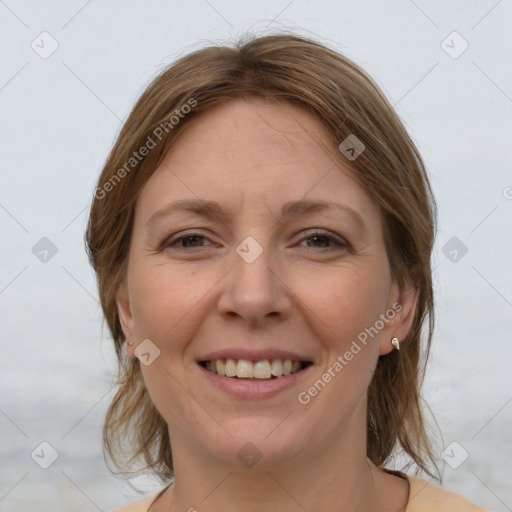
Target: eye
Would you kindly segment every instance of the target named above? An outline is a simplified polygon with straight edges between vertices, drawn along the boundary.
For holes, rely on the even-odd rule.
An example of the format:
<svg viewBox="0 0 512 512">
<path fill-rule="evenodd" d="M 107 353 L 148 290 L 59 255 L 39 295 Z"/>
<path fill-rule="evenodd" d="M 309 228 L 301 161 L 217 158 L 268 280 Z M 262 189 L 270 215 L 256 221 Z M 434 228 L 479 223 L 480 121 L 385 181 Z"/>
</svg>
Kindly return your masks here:
<svg viewBox="0 0 512 512">
<path fill-rule="evenodd" d="M 172 237 L 165 242 L 164 243 L 163 248 L 167 248 L 170 247 L 178 249 L 184 249 L 202 247 L 204 246 L 204 240 L 208 240 L 205 236 L 200 233 L 196 232 L 187 232 L 176 237 Z M 182 242 L 185 242 L 185 245 L 181 245 Z"/>
<path fill-rule="evenodd" d="M 349 248 L 349 244 L 342 238 L 325 231 L 319 230 L 313 230 L 307 233 L 309 235 L 301 239 L 301 241 L 307 241 L 307 247 L 313 248 L 324 249 Z M 210 239 L 198 232 L 191 231 L 183 233 L 178 236 L 173 236 L 165 241 L 162 248 L 172 248 L 177 250 L 199 248 L 207 246 L 204 242 Z"/>
<path fill-rule="evenodd" d="M 310 245 L 308 242 L 308 247 L 318 248 L 333 249 L 337 247 L 340 248 L 348 248 L 348 243 L 342 238 L 321 230 L 314 230 L 309 232 L 309 236 L 305 237 L 300 241 L 313 241 Z M 326 243 L 330 244 L 334 244 L 334 247 L 326 247 L 325 245 Z"/>
</svg>

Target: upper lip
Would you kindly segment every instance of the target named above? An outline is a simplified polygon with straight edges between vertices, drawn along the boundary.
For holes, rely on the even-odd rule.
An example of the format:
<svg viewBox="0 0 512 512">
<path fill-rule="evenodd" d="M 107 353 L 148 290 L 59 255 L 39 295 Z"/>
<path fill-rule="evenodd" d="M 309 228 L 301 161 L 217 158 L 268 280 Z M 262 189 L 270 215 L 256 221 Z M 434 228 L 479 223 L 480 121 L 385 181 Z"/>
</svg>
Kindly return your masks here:
<svg viewBox="0 0 512 512">
<path fill-rule="evenodd" d="M 255 350 L 240 348 L 234 348 L 230 349 L 225 349 L 211 352 L 197 359 L 198 362 L 209 361 L 220 359 L 229 359 L 227 358 L 238 360 L 243 359 L 255 362 L 265 360 L 276 360 L 274 359 L 288 360 L 304 362 L 313 362 L 310 357 L 282 350 L 274 349 L 261 349 Z"/>
</svg>

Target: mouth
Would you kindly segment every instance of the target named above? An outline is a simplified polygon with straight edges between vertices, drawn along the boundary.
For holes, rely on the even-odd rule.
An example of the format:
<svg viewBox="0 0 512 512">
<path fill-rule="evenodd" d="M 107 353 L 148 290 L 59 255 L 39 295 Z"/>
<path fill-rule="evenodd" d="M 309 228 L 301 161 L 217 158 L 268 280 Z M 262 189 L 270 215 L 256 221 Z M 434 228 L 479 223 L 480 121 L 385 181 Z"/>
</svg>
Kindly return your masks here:
<svg viewBox="0 0 512 512">
<path fill-rule="evenodd" d="M 246 359 L 218 358 L 216 359 L 199 361 L 198 363 L 208 371 L 223 377 L 227 377 L 231 379 L 245 381 L 269 381 L 278 379 L 301 372 L 313 364 L 312 361 L 303 361 L 288 359 L 264 359 L 253 361 Z"/>
</svg>

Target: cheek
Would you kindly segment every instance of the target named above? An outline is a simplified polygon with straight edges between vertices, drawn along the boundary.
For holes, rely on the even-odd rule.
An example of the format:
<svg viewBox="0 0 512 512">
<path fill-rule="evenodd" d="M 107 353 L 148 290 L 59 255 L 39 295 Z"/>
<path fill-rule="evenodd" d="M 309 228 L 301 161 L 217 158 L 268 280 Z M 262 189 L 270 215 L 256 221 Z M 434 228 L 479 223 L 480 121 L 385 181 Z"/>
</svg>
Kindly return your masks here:
<svg viewBox="0 0 512 512">
<path fill-rule="evenodd" d="M 322 337 L 332 349 L 341 350 L 352 342 L 362 332 L 374 324 L 386 307 L 389 284 L 384 272 L 372 267 L 360 268 L 352 266 L 338 270 L 320 279 L 316 276 L 315 285 L 304 286 L 304 301 L 318 317 L 317 325 L 325 325 L 323 331 L 328 335 Z"/>
<path fill-rule="evenodd" d="M 172 418 L 172 423 L 180 428 L 182 432 L 187 431 L 187 421 L 196 422 L 195 417 L 202 418 L 198 406 L 189 393 L 184 393 L 183 386 L 187 379 L 187 369 L 182 365 L 183 357 L 189 342 L 197 328 L 198 320 L 197 315 L 201 308 L 200 304 L 208 290 L 208 278 L 195 279 L 195 272 L 187 272 L 176 266 L 164 265 L 140 266 L 131 268 L 130 297 L 137 336 L 139 340 L 149 339 L 159 348 L 160 354 L 149 366 L 140 365 L 145 383 L 155 407 L 168 422 Z"/>
<path fill-rule="evenodd" d="M 195 273 L 185 272 L 179 268 L 162 265 L 145 268 L 141 266 L 134 269 L 130 296 L 136 331 L 139 338 L 148 338 L 153 340 L 157 343 L 162 343 L 171 336 L 174 346 L 177 335 L 184 331 L 187 319 L 204 296 L 208 289 L 208 280 L 206 276 L 200 280 L 194 278 Z"/>
<path fill-rule="evenodd" d="M 305 384 L 298 398 L 299 403 L 305 406 L 303 411 L 315 417 L 322 417 L 325 431 L 337 432 L 341 421 L 360 410 L 374 371 L 378 356 L 379 335 L 368 335 L 368 329 L 373 326 L 385 310 L 389 285 L 385 272 L 377 266 L 364 269 L 346 268 L 332 275 L 330 280 L 324 282 L 324 293 L 309 293 L 310 304 L 315 304 L 317 315 L 321 321 L 317 321 L 318 330 L 316 334 L 321 341 L 327 356 L 322 365 L 322 369 Z M 325 415 L 326 410 L 330 411 L 329 415 Z"/>
</svg>

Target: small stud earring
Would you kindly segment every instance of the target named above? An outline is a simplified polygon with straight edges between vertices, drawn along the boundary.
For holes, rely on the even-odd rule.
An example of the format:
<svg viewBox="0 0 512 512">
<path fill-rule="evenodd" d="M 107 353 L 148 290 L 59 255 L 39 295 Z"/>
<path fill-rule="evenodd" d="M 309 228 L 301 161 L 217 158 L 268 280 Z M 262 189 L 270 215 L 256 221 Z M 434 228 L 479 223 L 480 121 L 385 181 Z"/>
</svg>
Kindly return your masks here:
<svg viewBox="0 0 512 512">
<path fill-rule="evenodd" d="M 392 338 L 391 342 L 394 348 L 396 348 L 396 350 L 400 350 L 400 345 L 399 340 L 395 337 L 393 338 Z"/>
<path fill-rule="evenodd" d="M 126 343 L 130 346 L 133 346 L 133 342 L 126 341 L 128 342 Z"/>
</svg>

